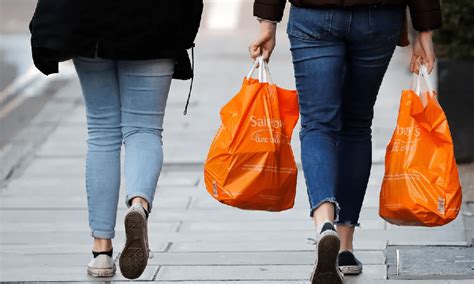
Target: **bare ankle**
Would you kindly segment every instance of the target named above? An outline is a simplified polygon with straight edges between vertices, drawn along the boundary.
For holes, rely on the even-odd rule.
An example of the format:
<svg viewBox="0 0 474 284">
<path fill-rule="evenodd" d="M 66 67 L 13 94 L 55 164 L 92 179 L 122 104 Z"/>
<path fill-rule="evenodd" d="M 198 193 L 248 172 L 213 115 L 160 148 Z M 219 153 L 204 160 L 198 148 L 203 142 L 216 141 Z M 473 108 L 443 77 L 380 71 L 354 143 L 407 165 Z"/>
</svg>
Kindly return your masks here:
<svg viewBox="0 0 474 284">
<path fill-rule="evenodd" d="M 333 223 L 334 222 L 335 212 L 334 204 L 330 202 L 326 202 L 322 204 L 313 212 L 313 220 L 315 224 L 317 230 L 319 230 L 324 223 L 329 221 L 329 222 Z"/>
<path fill-rule="evenodd" d="M 99 252 L 104 251 L 108 251 L 112 250 L 112 240 L 108 239 L 106 239 L 94 238 L 93 251 Z"/>
<path fill-rule="evenodd" d="M 337 231 L 339 235 L 341 243 L 340 250 L 341 251 L 353 251 L 353 238 L 355 229 L 354 226 L 342 225 L 337 225 Z"/>
<path fill-rule="evenodd" d="M 143 207 L 144 208 L 148 211 L 149 211 L 149 208 L 148 203 L 144 198 L 140 197 L 134 197 L 131 201 L 131 205 L 137 204 L 141 204 Z"/>
</svg>

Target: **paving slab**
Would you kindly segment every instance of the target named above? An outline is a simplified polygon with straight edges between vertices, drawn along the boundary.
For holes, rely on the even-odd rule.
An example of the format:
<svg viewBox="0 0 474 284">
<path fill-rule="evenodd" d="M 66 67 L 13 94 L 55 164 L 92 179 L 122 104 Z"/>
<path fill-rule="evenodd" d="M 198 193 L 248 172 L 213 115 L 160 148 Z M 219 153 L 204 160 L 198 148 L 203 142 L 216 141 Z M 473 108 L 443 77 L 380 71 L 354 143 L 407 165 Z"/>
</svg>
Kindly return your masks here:
<svg viewBox="0 0 474 284">
<path fill-rule="evenodd" d="M 277 280 L 282 281 L 289 280 L 308 280 L 312 269 L 312 265 L 253 265 L 251 266 L 162 266 L 157 275 L 156 280 L 178 281 L 195 280 L 205 281 L 210 280 L 219 280 L 223 281 L 234 280 Z M 386 279 L 386 269 L 385 265 L 365 265 L 364 273 L 357 277 L 360 279 Z"/>
<path fill-rule="evenodd" d="M 76 281 L 85 282 L 96 282 L 100 280 L 87 275 L 86 268 L 87 263 L 80 263 L 79 265 L 73 266 L 57 266 L 59 267 L 49 266 L 46 269 L 35 264 L 30 267 L 25 267 L 19 266 L 8 269 L 8 273 L 0 273 L 0 281 L 5 282 L 16 281 L 40 281 L 57 282 L 55 281 L 68 282 Z M 154 277 L 158 268 L 154 266 L 148 266 L 143 273 L 137 280 L 153 280 Z M 129 280 L 122 276 L 118 268 L 115 276 L 111 278 L 101 278 L 100 281 L 122 281 Z"/>
<path fill-rule="evenodd" d="M 306 221 L 297 221 L 293 220 L 289 221 L 278 220 L 272 221 L 245 222 L 241 221 L 236 221 L 232 222 L 228 221 L 196 222 L 185 222 L 181 228 L 181 231 L 185 232 L 190 231 L 206 231 L 211 233 L 217 231 L 241 231 L 239 232 L 250 231 L 256 232 L 263 231 L 281 231 L 283 227 L 288 231 L 307 231 L 315 226 L 312 220 L 308 218 Z M 379 229 L 383 230 L 385 225 L 383 220 L 367 220 L 364 224 L 364 229 Z"/>
<path fill-rule="evenodd" d="M 190 252 L 194 251 L 203 252 L 236 252 L 240 251 L 244 252 L 267 251 L 314 251 L 315 247 L 314 243 L 308 241 L 303 238 L 299 241 L 281 240 L 273 238 L 269 238 L 265 241 L 256 240 L 248 241 L 243 240 L 223 241 L 216 241 L 212 242 L 208 241 L 194 242 L 177 242 L 172 244 L 169 251 L 176 252 Z M 386 241 L 377 240 L 369 241 L 362 240 L 354 242 L 354 248 L 357 250 L 384 250 L 386 246 Z"/>
<path fill-rule="evenodd" d="M 212 265 L 300 265 L 310 265 L 314 263 L 315 255 L 315 251 L 305 251 L 297 252 L 293 251 L 279 252 L 268 252 L 172 252 L 154 253 L 154 257 L 149 260 L 149 264 L 163 266 L 171 266 Z M 355 251 L 355 255 L 365 264 L 371 265 L 374 264 L 385 264 L 385 257 L 383 251 Z"/>
<path fill-rule="evenodd" d="M 389 278 L 402 280 L 411 279 L 471 279 L 474 283 L 474 248 L 470 247 L 424 246 L 391 246 L 387 248 L 387 258 Z"/>
<path fill-rule="evenodd" d="M 178 209 L 171 209 L 155 214 L 150 215 L 152 219 L 173 221 L 178 219 L 184 222 L 191 221 L 200 221 L 217 222 L 222 221 L 247 223 L 248 222 L 271 221 L 285 222 L 292 221 L 305 221 L 307 222 L 311 220 L 308 213 L 305 209 L 300 210 L 294 209 L 279 213 L 258 211 L 246 211 L 228 207 L 228 210 L 219 210 L 217 214 L 210 214 L 208 210 L 202 210 L 190 209 L 187 211 L 182 211 Z M 362 227 L 365 228 L 364 220 L 370 220 L 383 221 L 378 215 L 378 211 L 372 210 L 372 208 L 366 208 L 361 211 L 361 217 Z"/>
<path fill-rule="evenodd" d="M 418 284 L 418 283 L 423 284 L 472 284 L 472 280 L 380 280 L 360 279 L 356 277 L 345 277 L 345 283 L 350 284 L 378 284 L 382 283 L 393 284 L 405 284 L 409 283 Z M 214 284 L 218 283 L 237 284 L 280 284 L 284 283 L 293 284 L 308 284 L 308 280 L 284 280 L 280 281 L 276 280 L 272 281 L 261 280 L 251 281 L 244 281 L 236 280 L 222 281 L 179 281 L 179 283 L 186 284 Z M 160 284 L 176 284 L 176 281 L 159 281 Z M 130 282 L 115 282 L 124 284 Z"/>
<path fill-rule="evenodd" d="M 92 253 L 64 253 L 37 253 L 39 254 L 4 253 L 0 254 L 0 261 L 3 269 L 14 269 L 19 267 L 23 267 L 26 269 L 48 269 L 52 267 L 58 268 L 62 267 L 66 268 L 70 266 L 72 267 L 82 265 L 86 264 L 92 259 Z M 114 252 L 113 258 L 116 259 L 119 253 Z"/>
<path fill-rule="evenodd" d="M 417 228 L 412 229 L 398 230 L 373 230 L 369 229 L 365 230 L 362 229 L 356 232 L 355 238 L 358 238 L 366 240 L 389 240 L 391 244 L 416 244 L 441 243 L 445 242 L 447 244 L 458 242 L 466 242 L 466 237 L 463 229 L 458 229 L 438 231 L 421 230 Z"/>
</svg>

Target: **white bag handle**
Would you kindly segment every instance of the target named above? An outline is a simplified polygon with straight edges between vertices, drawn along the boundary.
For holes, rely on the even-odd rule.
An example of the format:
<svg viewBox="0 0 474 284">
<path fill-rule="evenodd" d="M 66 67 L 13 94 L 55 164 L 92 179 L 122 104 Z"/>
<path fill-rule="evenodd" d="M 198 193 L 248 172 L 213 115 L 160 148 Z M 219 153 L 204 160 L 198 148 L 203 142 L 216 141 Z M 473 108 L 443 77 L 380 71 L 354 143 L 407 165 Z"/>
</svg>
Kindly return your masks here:
<svg viewBox="0 0 474 284">
<path fill-rule="evenodd" d="M 420 64 L 419 74 L 413 73 L 412 89 L 415 82 L 416 82 L 415 92 L 419 97 L 421 94 L 421 78 L 423 78 L 426 85 L 428 89 L 428 92 L 433 93 L 434 91 L 433 86 L 430 79 L 430 76 L 427 69 L 425 65 Z"/>
<path fill-rule="evenodd" d="M 272 80 L 268 65 L 265 61 L 262 56 L 258 56 L 252 68 L 248 74 L 246 78 L 250 79 L 257 68 L 258 68 L 258 78 L 259 82 L 264 83 L 268 83 L 273 84 L 273 80 Z"/>
</svg>

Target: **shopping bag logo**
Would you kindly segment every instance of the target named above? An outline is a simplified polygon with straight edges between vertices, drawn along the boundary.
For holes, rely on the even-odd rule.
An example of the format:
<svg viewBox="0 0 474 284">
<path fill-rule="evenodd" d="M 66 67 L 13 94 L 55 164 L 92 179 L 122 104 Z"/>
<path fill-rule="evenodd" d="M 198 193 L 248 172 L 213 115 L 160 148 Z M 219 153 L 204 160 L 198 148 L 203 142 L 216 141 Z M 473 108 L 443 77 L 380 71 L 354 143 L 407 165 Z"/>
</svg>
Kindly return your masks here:
<svg viewBox="0 0 474 284">
<path fill-rule="evenodd" d="M 395 132 L 397 136 L 404 136 L 408 137 L 414 135 L 412 136 L 419 137 L 421 134 L 421 130 L 417 125 L 413 125 L 415 126 L 405 127 L 397 126 Z"/>
<path fill-rule="evenodd" d="M 265 117 L 259 118 L 254 115 L 251 115 L 250 118 L 251 126 L 256 127 L 270 127 L 274 129 L 281 129 L 284 127 L 284 123 L 279 119 L 272 119 Z"/>
<path fill-rule="evenodd" d="M 257 143 L 261 143 L 280 144 L 290 144 L 288 137 L 280 132 L 271 131 L 270 129 L 265 129 L 261 130 L 254 131 L 251 137 L 252 140 Z"/>
<path fill-rule="evenodd" d="M 255 129 L 251 136 L 251 140 L 257 143 L 283 144 L 290 144 L 288 137 L 282 133 L 285 126 L 283 121 L 280 119 L 271 119 L 267 117 L 258 117 L 252 114 L 249 119 L 250 121 L 250 126 Z"/>
</svg>

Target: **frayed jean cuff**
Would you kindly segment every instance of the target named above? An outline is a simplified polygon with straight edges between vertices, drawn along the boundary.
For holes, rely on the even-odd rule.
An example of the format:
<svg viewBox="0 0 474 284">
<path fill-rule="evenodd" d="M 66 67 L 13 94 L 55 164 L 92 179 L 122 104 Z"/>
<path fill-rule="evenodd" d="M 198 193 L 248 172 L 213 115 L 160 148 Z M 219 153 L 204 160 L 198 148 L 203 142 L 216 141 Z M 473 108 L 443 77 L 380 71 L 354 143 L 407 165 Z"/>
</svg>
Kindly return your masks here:
<svg viewBox="0 0 474 284">
<path fill-rule="evenodd" d="M 327 198 L 320 201 L 317 205 L 312 207 L 310 211 L 310 217 L 313 217 L 314 213 L 315 210 L 320 207 L 323 203 L 327 203 L 328 202 L 334 204 L 335 210 L 335 222 L 338 222 L 340 207 L 338 203 L 334 197 L 330 197 L 332 198 Z"/>
<path fill-rule="evenodd" d="M 360 223 L 355 222 L 357 223 L 355 223 L 350 221 L 336 221 L 335 224 L 338 225 L 342 225 L 352 227 L 360 227 Z"/>
</svg>

